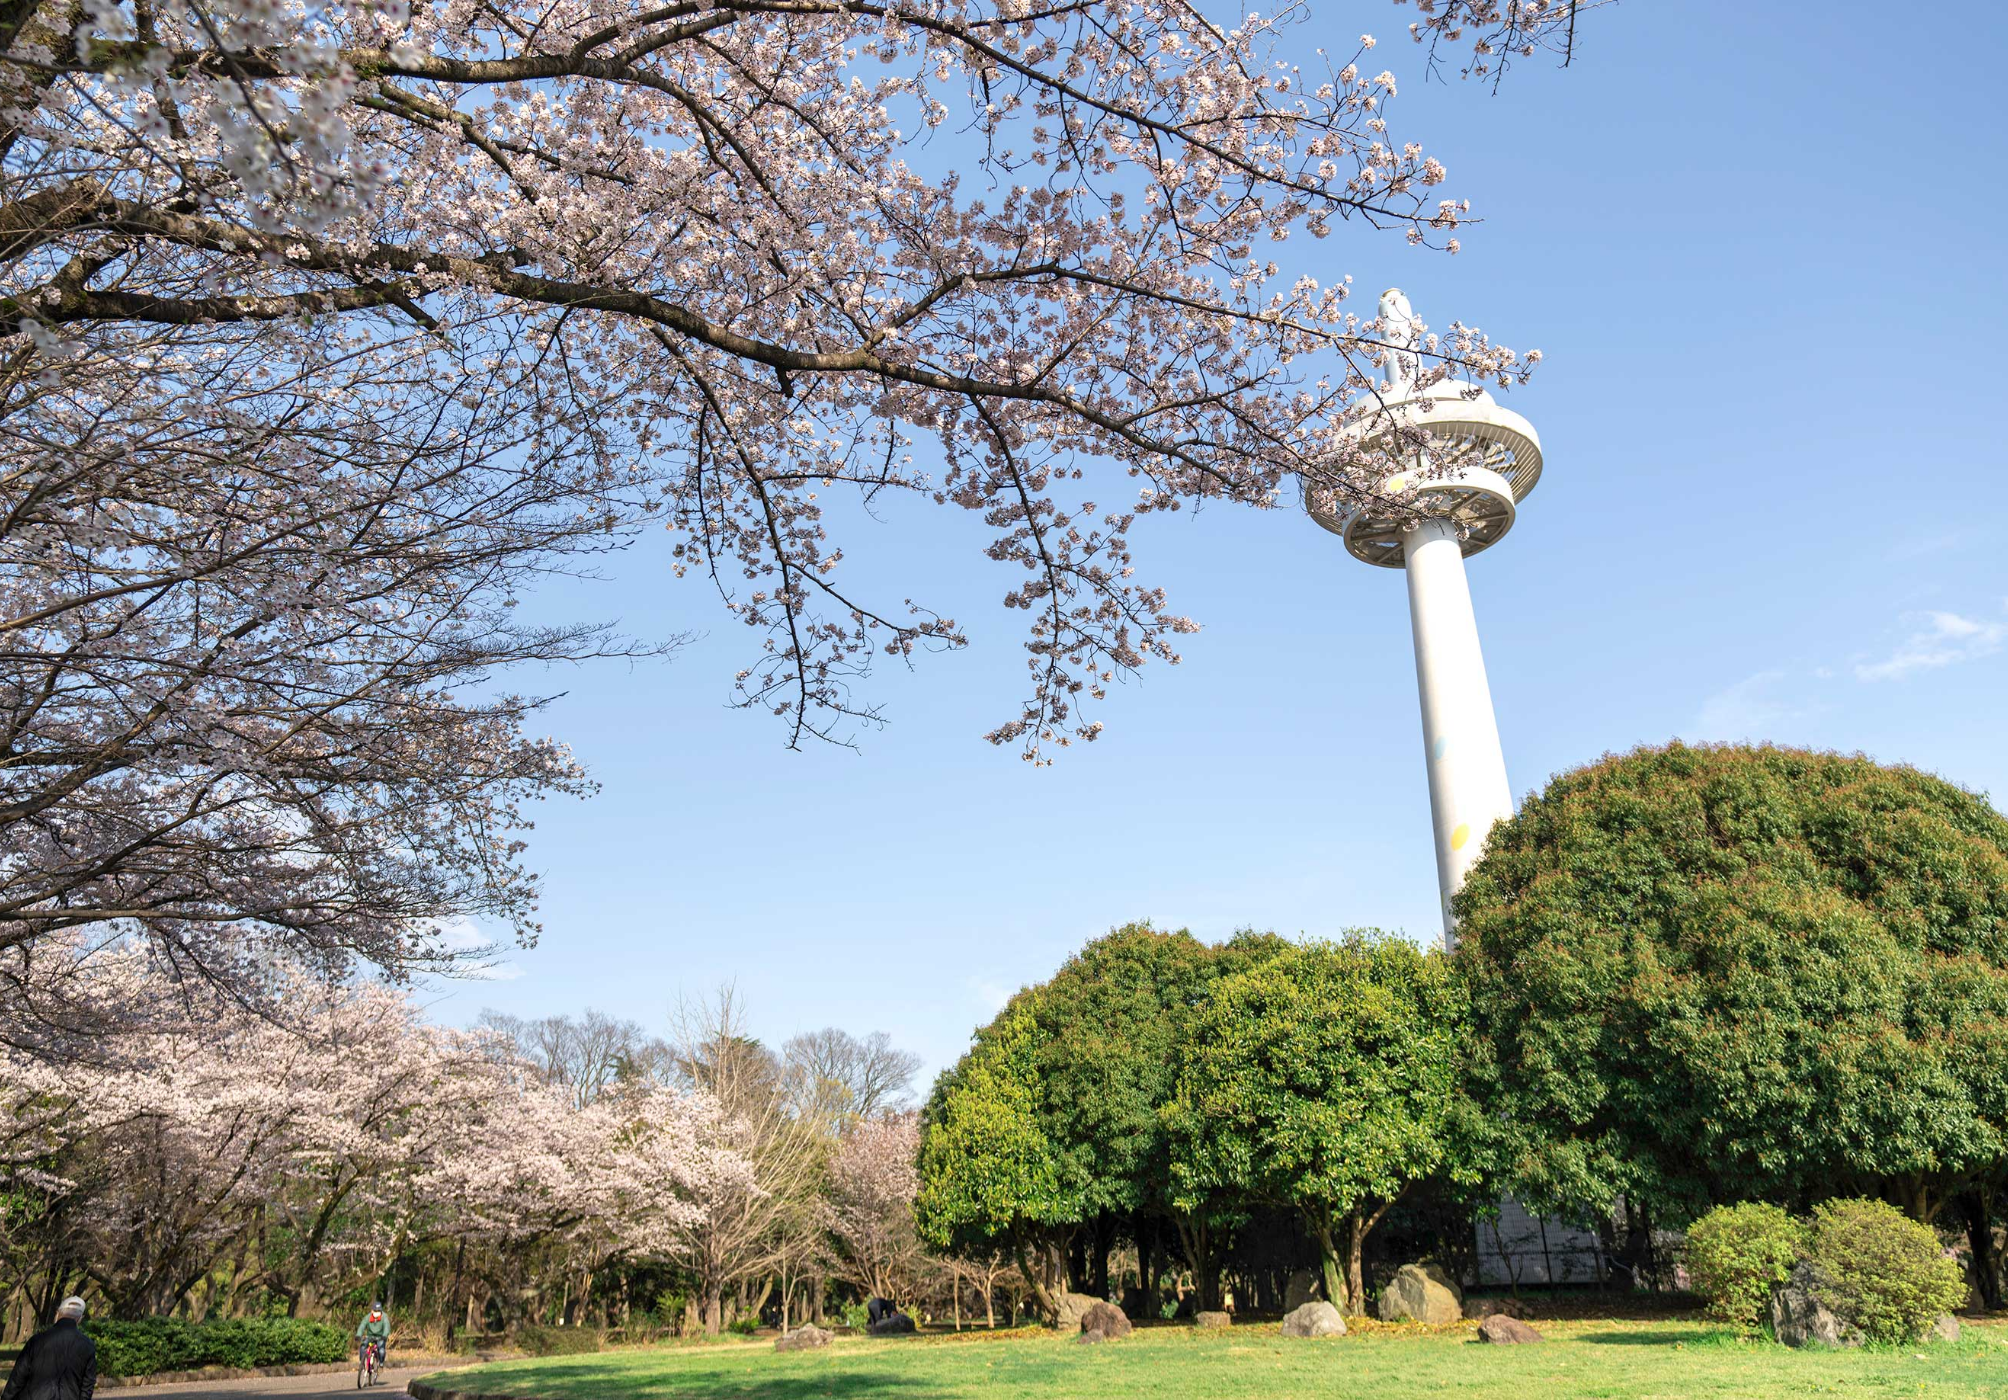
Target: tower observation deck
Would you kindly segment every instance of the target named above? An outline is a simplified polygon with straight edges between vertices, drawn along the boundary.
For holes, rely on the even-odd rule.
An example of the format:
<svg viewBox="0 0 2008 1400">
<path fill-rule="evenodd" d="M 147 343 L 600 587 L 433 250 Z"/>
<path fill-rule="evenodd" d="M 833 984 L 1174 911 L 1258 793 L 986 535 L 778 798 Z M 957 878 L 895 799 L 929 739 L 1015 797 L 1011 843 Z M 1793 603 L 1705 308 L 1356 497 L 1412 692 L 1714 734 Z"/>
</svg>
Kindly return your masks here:
<svg viewBox="0 0 2008 1400">
<path fill-rule="evenodd" d="M 1539 438 L 1530 422 L 1471 386 L 1447 381 L 1417 390 L 1412 352 L 1418 328 L 1405 296 L 1392 288 L 1381 298 L 1380 315 L 1388 331 L 1390 375 L 1378 409 L 1353 429 L 1363 447 L 1391 464 L 1377 486 L 1359 499 L 1340 499 L 1326 486 L 1306 489 L 1307 510 L 1320 525 L 1340 536 L 1352 557 L 1376 566 L 1402 569 L 1406 573 L 1446 947 L 1455 942 L 1450 900 L 1481 852 L 1492 825 L 1512 813 L 1513 806 L 1463 560 L 1497 543 L 1513 526 L 1519 506 L 1543 471 Z"/>
</svg>

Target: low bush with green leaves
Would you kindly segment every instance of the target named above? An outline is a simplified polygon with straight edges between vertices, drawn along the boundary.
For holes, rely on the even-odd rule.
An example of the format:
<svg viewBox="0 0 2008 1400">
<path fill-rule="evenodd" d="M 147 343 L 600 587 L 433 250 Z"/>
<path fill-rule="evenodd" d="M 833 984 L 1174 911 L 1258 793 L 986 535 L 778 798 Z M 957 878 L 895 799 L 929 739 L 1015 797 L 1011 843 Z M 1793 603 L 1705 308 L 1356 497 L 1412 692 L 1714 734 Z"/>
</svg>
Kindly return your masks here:
<svg viewBox="0 0 2008 1400">
<path fill-rule="evenodd" d="M 587 1354 L 600 1352 L 604 1345 L 604 1334 L 598 1329 L 586 1327 L 557 1327 L 530 1325 L 517 1328 L 515 1336 L 518 1345 L 531 1356 L 543 1357 Z"/>
<path fill-rule="evenodd" d="M 846 1326 L 854 1332 L 866 1332 L 869 1321 L 869 1309 L 865 1302 L 860 1301 L 846 1305 L 843 1309 L 843 1319 Z"/>
<path fill-rule="evenodd" d="M 1693 1223 L 1686 1234 L 1685 1263 L 1693 1289 L 1706 1300 L 1708 1314 L 1747 1331 L 1755 1329 L 1767 1314 L 1771 1287 L 1788 1276 L 1805 1243 L 1806 1227 L 1778 1205 L 1751 1202 L 1715 1207 Z"/>
<path fill-rule="evenodd" d="M 103 1376 L 139 1376 L 211 1366 L 243 1368 L 343 1361 L 349 1356 L 350 1338 L 345 1330 L 324 1324 L 289 1318 L 223 1319 L 198 1324 L 175 1318 L 154 1318 L 129 1321 L 91 1319 L 84 1327 L 97 1343 L 97 1368 Z"/>
<path fill-rule="evenodd" d="M 1965 1298 L 1966 1284 L 1958 1263 L 1946 1255 L 1935 1232 L 1880 1200 L 1834 1199 L 1814 1209 L 1805 1252 L 1815 1274 L 1815 1290 L 1821 1301 L 1875 1342 L 1912 1343 Z"/>
</svg>

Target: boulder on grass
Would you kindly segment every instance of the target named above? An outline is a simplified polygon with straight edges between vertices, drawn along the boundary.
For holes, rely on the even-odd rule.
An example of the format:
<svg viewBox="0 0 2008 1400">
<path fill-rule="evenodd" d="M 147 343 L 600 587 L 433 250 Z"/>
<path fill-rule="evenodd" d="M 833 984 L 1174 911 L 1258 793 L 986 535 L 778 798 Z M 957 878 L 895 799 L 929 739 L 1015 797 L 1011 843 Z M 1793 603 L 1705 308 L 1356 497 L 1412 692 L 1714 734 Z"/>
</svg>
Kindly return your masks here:
<svg viewBox="0 0 2008 1400">
<path fill-rule="evenodd" d="M 1231 1326 L 1231 1315 L 1224 1311 L 1214 1310 L 1198 1311 L 1194 1317 L 1194 1325 L 1199 1328 L 1225 1328 Z"/>
<path fill-rule="evenodd" d="M 1793 1347 L 1858 1347 L 1863 1339 L 1859 1331 L 1828 1308 L 1815 1294 L 1813 1268 L 1802 1260 L 1796 1264 L 1788 1277 L 1772 1286 L 1770 1308 L 1774 1334 L 1780 1342 Z"/>
<path fill-rule="evenodd" d="M 1286 1284 L 1284 1305 L 1286 1313 L 1294 1312 L 1305 1304 L 1317 1298 L 1319 1294 L 1319 1276 L 1309 1270 L 1298 1270 L 1290 1275 Z"/>
<path fill-rule="evenodd" d="M 819 1348 L 829 1345 L 833 1334 L 810 1323 L 776 1338 L 774 1345 L 776 1351 L 784 1352 Z"/>
<path fill-rule="evenodd" d="M 1947 1314 L 1937 1320 L 1927 1335 L 1928 1340 L 1937 1341 L 1958 1342 L 1961 1336 L 1961 1325 L 1953 1315 Z"/>
<path fill-rule="evenodd" d="M 1059 1294 L 1056 1299 L 1055 1329 L 1063 1333 L 1080 1331 L 1081 1320 L 1092 1307 L 1103 1300 L 1093 1295 L 1069 1292 Z"/>
<path fill-rule="evenodd" d="M 1523 1321 L 1503 1314 L 1494 1314 L 1481 1321 L 1478 1331 L 1480 1342 L 1492 1344 L 1520 1344 L 1538 1342 L 1543 1339 L 1538 1331 Z"/>
<path fill-rule="evenodd" d="M 1310 1338 L 1344 1336 L 1347 1330 L 1343 1317 L 1332 1303 L 1321 1300 L 1311 1300 L 1288 1312 L 1282 1321 L 1282 1335 L 1289 1337 L 1301 1337 Z"/>
<path fill-rule="evenodd" d="M 879 1336 L 910 1334 L 917 1330 L 912 1317 L 896 1311 L 868 1324 L 867 1330 L 870 1335 Z"/>
<path fill-rule="evenodd" d="M 1098 1300 L 1083 1314 L 1080 1325 L 1081 1340 L 1086 1341 L 1097 1341 L 1130 1336 L 1133 1326 L 1122 1310 L 1107 1302 Z"/>
<path fill-rule="evenodd" d="M 1433 1325 L 1453 1323 L 1462 1319 L 1462 1297 L 1457 1285 L 1438 1264 L 1404 1264 L 1381 1293 L 1378 1305 L 1379 1318 L 1384 1321 L 1411 1320 Z"/>
</svg>

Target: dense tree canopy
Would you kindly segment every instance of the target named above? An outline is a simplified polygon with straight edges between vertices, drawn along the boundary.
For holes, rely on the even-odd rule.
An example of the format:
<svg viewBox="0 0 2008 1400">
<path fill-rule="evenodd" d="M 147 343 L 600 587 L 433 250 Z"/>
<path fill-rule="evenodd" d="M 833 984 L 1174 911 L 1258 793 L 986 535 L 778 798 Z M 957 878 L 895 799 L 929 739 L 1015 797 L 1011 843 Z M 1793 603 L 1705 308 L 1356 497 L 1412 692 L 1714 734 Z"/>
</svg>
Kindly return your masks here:
<svg viewBox="0 0 2008 1400">
<path fill-rule="evenodd" d="M 2008 822 L 1982 798 L 1917 770 L 1823 752 L 1674 745 L 1617 756 L 1559 777 L 1494 832 L 1455 905 L 1475 1033 L 1475 1088 L 1491 1105 L 1499 1166 L 1529 1200 L 1557 1207 L 1605 1204 L 1622 1194 L 1678 1221 L 1721 1201 L 1763 1197 L 1800 1209 L 1829 1195 L 1878 1194 L 1931 1222 L 1953 1196 L 1996 1191 L 2008 1166 Z"/>
<path fill-rule="evenodd" d="M 1367 1235 L 1410 1186 L 1445 1168 L 1456 1147 L 1461 1008 L 1446 957 L 1399 938 L 1359 932 L 1338 943 L 1314 943 L 1290 948 L 1214 985 L 1181 1038 L 1176 1095 L 1163 1113 L 1172 1137 L 1171 1164 L 1175 1203 L 1192 1210 L 1224 1197 L 1248 1196 L 1298 1207 L 1320 1248 L 1328 1297 L 1364 1312 L 1363 1249 Z"/>
</svg>

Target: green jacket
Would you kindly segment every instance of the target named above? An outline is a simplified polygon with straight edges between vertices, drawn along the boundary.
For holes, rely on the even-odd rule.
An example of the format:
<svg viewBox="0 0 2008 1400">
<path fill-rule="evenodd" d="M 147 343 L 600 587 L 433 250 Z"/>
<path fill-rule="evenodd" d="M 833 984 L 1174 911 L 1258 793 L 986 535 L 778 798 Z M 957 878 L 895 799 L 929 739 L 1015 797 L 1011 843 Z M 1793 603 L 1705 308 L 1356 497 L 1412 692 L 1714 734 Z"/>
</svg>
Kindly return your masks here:
<svg viewBox="0 0 2008 1400">
<path fill-rule="evenodd" d="M 355 1339 L 360 1340 L 371 1340 L 387 1343 L 390 1331 L 390 1326 L 387 1315 L 372 1320 L 367 1314 L 355 1331 Z"/>
</svg>

